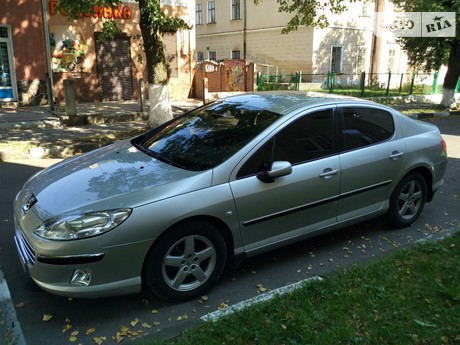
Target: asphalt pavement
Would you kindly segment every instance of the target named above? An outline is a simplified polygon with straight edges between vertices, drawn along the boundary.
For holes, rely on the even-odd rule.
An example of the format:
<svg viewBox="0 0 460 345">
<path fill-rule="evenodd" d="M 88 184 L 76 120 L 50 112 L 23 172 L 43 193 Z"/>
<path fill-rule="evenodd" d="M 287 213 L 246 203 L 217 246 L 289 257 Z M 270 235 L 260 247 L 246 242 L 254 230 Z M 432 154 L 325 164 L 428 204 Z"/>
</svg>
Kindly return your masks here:
<svg viewBox="0 0 460 345">
<path fill-rule="evenodd" d="M 77 105 L 77 113 L 82 119 L 83 125 L 73 126 L 66 124 L 65 112 L 57 110 L 50 111 L 47 107 L 0 107 L 0 161 L 13 161 L 19 159 L 30 159 L 46 157 L 62 158 L 90 150 L 107 143 L 98 141 L 94 142 L 87 139 L 103 135 L 108 138 L 112 135 L 116 138 L 120 135 L 145 129 L 148 112 L 141 112 L 139 103 L 135 101 L 119 102 L 82 104 Z M 0 269 L 0 344 L 13 344 L 21 345 L 26 343 L 16 316 L 15 306 L 12 301 L 6 280 Z M 460 160 L 460 116 L 443 116 L 437 117 L 433 115 L 427 120 L 439 125 L 448 145 L 448 155 Z M 172 101 L 173 109 L 175 115 L 196 107 L 202 104 L 199 100 L 191 100 Z"/>
</svg>

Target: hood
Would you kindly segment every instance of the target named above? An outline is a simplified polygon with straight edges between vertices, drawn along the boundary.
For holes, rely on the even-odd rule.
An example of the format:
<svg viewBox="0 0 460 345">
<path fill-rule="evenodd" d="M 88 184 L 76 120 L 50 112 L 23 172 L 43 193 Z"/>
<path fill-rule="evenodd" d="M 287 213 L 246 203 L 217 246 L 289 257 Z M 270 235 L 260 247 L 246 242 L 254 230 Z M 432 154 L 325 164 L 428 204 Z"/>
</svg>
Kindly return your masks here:
<svg viewBox="0 0 460 345">
<path fill-rule="evenodd" d="M 17 202 L 23 202 L 33 194 L 37 200 L 33 211 L 42 219 L 74 211 L 85 212 L 128 207 L 132 208 L 176 195 L 185 193 L 204 188 L 209 187 L 212 181 L 212 171 L 197 172 L 184 170 L 162 162 L 138 150 L 127 141 L 122 141 L 80 156 L 63 161 L 40 172 L 27 181 L 17 198 Z"/>
</svg>

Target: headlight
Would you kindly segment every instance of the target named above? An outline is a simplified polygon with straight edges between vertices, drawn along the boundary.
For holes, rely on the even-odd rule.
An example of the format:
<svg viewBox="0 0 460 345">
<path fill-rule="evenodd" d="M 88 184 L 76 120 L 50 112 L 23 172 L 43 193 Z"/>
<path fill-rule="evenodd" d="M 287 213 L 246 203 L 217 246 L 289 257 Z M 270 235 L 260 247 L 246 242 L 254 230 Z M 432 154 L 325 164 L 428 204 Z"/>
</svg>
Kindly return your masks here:
<svg viewBox="0 0 460 345">
<path fill-rule="evenodd" d="M 40 237 L 51 240 L 70 240 L 86 238 L 102 234 L 116 227 L 128 218 L 131 213 L 131 209 L 119 209 L 76 215 L 70 215 L 51 219 L 45 222 L 34 230 L 34 234 Z"/>
</svg>

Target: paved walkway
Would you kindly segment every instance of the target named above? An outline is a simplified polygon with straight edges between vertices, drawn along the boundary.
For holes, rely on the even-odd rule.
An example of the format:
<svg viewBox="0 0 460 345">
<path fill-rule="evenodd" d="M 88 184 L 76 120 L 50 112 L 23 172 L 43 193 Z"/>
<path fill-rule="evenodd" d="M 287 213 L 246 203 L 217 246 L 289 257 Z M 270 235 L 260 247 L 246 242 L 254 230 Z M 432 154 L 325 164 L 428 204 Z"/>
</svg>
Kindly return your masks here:
<svg viewBox="0 0 460 345">
<path fill-rule="evenodd" d="M 141 112 L 140 104 L 136 101 L 126 101 L 123 102 L 83 103 L 77 105 L 77 116 L 72 120 L 79 125 L 71 125 L 64 111 L 55 110 L 51 111 L 48 107 L 22 107 L 12 108 L 4 107 L 0 108 L 0 161 L 6 161 L 14 159 L 37 158 L 47 157 L 62 158 L 85 152 L 121 138 L 130 137 L 146 129 L 148 114 L 148 105 L 145 112 Z M 171 100 L 174 116 L 201 105 L 201 101 L 190 99 L 178 101 Z"/>
</svg>

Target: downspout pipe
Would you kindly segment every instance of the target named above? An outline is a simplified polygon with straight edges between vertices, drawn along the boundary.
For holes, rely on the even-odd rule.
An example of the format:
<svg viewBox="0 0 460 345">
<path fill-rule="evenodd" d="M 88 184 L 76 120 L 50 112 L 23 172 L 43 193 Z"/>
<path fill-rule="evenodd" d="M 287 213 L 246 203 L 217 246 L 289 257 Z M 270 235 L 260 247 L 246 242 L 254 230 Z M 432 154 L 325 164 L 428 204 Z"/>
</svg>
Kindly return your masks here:
<svg viewBox="0 0 460 345">
<path fill-rule="evenodd" d="M 54 110 L 54 86 L 52 70 L 51 63 L 51 48 L 50 41 L 48 13 L 47 9 L 46 0 L 42 0 L 43 23 L 45 39 L 45 49 L 47 69 L 48 100 L 50 110 Z"/>
</svg>

